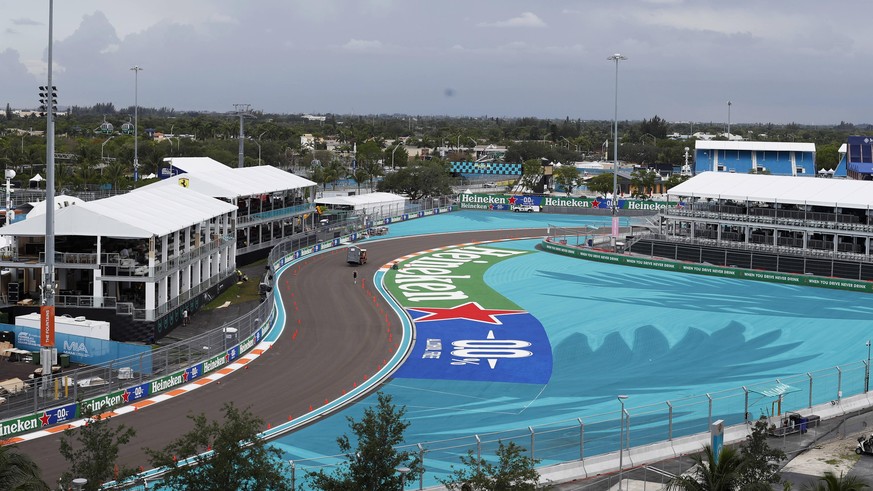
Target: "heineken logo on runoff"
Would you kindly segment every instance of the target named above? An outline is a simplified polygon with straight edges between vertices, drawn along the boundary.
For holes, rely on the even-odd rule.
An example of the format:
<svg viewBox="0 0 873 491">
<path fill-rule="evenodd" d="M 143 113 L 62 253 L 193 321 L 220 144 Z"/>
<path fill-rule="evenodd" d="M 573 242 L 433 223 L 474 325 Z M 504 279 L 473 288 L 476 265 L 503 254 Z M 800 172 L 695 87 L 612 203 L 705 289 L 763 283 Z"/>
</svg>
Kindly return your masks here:
<svg viewBox="0 0 873 491">
<path fill-rule="evenodd" d="M 426 253 L 404 262 L 386 275 L 386 283 L 415 322 L 416 342 L 411 355 L 395 375 L 399 377 L 531 383 L 545 383 L 550 379 L 552 362 L 550 345 L 543 326 L 529 313 L 490 288 L 482 279 L 486 270 L 499 262 L 524 255 L 527 251 L 477 245 L 451 247 Z"/>
</svg>

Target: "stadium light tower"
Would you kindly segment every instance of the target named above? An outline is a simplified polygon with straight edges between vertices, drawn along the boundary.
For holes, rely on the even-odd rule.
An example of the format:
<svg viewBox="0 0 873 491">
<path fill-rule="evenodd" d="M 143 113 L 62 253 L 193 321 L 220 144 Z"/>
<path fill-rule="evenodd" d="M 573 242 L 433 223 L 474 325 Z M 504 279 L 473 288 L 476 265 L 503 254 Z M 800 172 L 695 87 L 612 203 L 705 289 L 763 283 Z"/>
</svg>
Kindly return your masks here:
<svg viewBox="0 0 873 491">
<path fill-rule="evenodd" d="M 728 112 L 727 127 L 727 137 L 730 142 L 731 138 L 731 109 L 732 103 L 729 99 L 729 101 L 727 101 Z"/>
<path fill-rule="evenodd" d="M 55 259 L 54 211 L 55 185 L 55 127 L 54 114 L 55 108 L 53 78 L 53 0 L 49 0 L 47 67 L 46 142 L 46 176 L 45 259 L 41 297 L 40 316 L 40 350 L 42 371 L 43 375 L 40 380 L 39 394 L 47 397 L 52 383 L 52 377 L 51 370 L 57 351 L 55 347 L 55 299 L 56 284 L 54 279 Z"/>
<path fill-rule="evenodd" d="M 134 127 L 134 181 L 136 182 L 139 176 L 138 171 L 139 167 L 138 158 L 138 73 L 144 69 L 138 66 L 134 66 L 129 69 L 135 72 L 135 104 Z"/>
<path fill-rule="evenodd" d="M 617 117 L 618 111 L 618 71 L 619 61 L 627 60 L 626 56 L 616 53 L 607 59 L 615 62 L 615 100 L 614 129 L 613 133 L 614 139 L 614 147 L 613 151 L 614 157 L 613 182 L 612 210 L 612 227 L 613 245 L 615 248 L 619 231 L 617 209 L 617 201 L 618 187 L 617 183 L 618 167 L 618 121 Z"/>
<path fill-rule="evenodd" d="M 239 117 L 239 143 L 238 164 L 238 168 L 244 168 L 244 141 L 245 137 L 244 126 L 244 117 L 253 117 L 251 113 L 251 104 L 241 104 L 233 104 L 236 113 Z"/>
</svg>

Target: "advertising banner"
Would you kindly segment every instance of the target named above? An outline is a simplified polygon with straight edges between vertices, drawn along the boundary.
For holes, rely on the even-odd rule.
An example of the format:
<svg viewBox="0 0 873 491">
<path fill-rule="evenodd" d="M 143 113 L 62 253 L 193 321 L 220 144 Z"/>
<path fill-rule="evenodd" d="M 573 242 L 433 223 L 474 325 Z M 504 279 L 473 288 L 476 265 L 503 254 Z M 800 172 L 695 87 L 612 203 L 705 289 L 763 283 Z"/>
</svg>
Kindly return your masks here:
<svg viewBox="0 0 873 491">
<path fill-rule="evenodd" d="M 596 197 L 570 197 L 531 195 L 505 195 L 461 193 L 460 198 L 460 209 L 477 209 L 497 211 L 511 209 L 513 205 L 540 206 L 544 212 L 556 207 L 564 208 L 599 209 L 605 210 L 612 209 L 612 200 L 608 198 Z M 646 210 L 655 211 L 668 206 L 677 207 L 678 202 L 626 199 L 620 198 L 616 203 L 616 208 L 622 210 Z"/>
<path fill-rule="evenodd" d="M 40 346 L 45 347 L 53 347 L 55 344 L 55 306 L 44 306 L 46 305 L 40 307 Z"/>
<path fill-rule="evenodd" d="M 150 375 L 152 371 L 152 351 L 150 346 L 144 345 L 137 345 L 63 333 L 56 333 L 54 341 L 59 353 L 69 354 L 71 362 L 81 364 L 96 365 L 110 362 L 120 359 L 127 359 L 130 367 L 135 371 Z M 42 330 L 20 326 L 7 325 L 3 329 L 15 332 L 15 346 L 21 349 L 37 352 L 40 348 L 40 338 Z"/>
</svg>

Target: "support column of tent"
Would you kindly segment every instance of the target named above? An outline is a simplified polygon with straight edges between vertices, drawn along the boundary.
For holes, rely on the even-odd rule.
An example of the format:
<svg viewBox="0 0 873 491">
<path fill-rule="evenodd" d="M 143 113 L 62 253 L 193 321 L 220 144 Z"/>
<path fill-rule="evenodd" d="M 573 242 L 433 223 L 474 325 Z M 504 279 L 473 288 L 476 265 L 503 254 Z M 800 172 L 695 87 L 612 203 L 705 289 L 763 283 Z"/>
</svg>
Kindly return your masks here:
<svg viewBox="0 0 873 491">
<path fill-rule="evenodd" d="M 149 281 L 145 283 L 145 306 L 146 316 L 147 320 L 153 320 L 157 317 L 155 316 L 156 302 L 156 285 L 153 281 Z"/>
<path fill-rule="evenodd" d="M 229 270 L 235 270 L 235 254 L 231 254 L 232 250 L 230 243 L 234 243 L 236 241 L 229 241 L 222 247 L 224 259 L 224 266 L 220 272 L 225 272 Z M 222 221 L 225 235 L 231 236 L 232 228 L 232 217 L 230 213 L 227 213 L 222 216 Z"/>
<path fill-rule="evenodd" d="M 101 236 L 98 235 L 96 239 L 96 261 L 97 267 L 93 271 L 92 283 L 93 287 L 92 292 L 93 304 L 95 308 L 99 308 L 103 306 L 103 289 L 101 255 Z"/>
<path fill-rule="evenodd" d="M 168 276 L 164 276 L 158 281 L 157 303 L 156 308 L 157 308 L 166 304 L 168 300 Z M 159 249 L 161 261 L 164 265 L 169 265 L 169 234 L 160 237 L 160 249 Z"/>
<path fill-rule="evenodd" d="M 191 264 L 185 264 L 182 269 L 181 274 L 180 292 L 183 293 L 191 289 Z M 180 254 L 184 253 L 188 253 L 192 251 L 192 247 L 191 243 L 192 241 L 191 226 L 185 228 L 184 235 L 184 248 L 180 250 Z"/>
<path fill-rule="evenodd" d="M 208 237 L 208 225 L 204 231 L 203 222 L 196 225 L 194 250 L 198 252 L 196 259 L 190 264 L 191 285 L 198 288 L 197 293 L 199 293 L 201 289 L 199 287 L 201 283 L 202 261 L 203 257 L 202 252 L 202 248 L 206 248 Z"/>
</svg>

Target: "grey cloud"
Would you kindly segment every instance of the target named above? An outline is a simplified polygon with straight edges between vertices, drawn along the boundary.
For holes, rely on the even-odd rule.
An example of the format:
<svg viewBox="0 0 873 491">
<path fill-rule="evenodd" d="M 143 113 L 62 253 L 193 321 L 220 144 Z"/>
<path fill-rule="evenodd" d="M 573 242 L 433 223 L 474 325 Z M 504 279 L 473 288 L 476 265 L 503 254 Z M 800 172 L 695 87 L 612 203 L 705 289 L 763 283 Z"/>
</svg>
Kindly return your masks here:
<svg viewBox="0 0 873 491">
<path fill-rule="evenodd" d="M 15 19 L 11 19 L 12 25 L 25 26 L 36 26 L 43 25 L 43 23 L 27 18 L 19 18 Z"/>
</svg>

